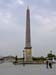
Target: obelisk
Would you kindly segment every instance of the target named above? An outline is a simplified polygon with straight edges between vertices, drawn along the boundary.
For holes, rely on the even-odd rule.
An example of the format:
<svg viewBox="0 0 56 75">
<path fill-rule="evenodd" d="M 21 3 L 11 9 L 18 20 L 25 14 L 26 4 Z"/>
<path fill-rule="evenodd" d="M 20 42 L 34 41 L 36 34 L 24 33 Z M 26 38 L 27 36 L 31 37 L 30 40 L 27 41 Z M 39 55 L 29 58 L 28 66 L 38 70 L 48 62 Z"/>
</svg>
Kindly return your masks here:
<svg viewBox="0 0 56 75">
<path fill-rule="evenodd" d="M 26 33 L 25 46 L 25 62 L 31 62 L 32 60 L 32 51 L 31 48 L 32 50 L 31 43 L 31 38 L 30 25 L 30 11 L 29 7 L 27 7 L 26 14 Z"/>
</svg>

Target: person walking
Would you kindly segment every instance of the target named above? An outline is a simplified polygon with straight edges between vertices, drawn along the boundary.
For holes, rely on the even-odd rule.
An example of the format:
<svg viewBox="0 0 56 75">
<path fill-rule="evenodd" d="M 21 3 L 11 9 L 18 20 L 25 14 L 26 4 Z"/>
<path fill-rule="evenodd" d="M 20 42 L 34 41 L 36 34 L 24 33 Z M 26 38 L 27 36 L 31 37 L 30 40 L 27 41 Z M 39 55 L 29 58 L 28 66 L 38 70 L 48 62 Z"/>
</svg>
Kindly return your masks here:
<svg viewBox="0 0 56 75">
<path fill-rule="evenodd" d="M 49 67 L 52 68 L 52 60 L 49 60 Z"/>
</svg>

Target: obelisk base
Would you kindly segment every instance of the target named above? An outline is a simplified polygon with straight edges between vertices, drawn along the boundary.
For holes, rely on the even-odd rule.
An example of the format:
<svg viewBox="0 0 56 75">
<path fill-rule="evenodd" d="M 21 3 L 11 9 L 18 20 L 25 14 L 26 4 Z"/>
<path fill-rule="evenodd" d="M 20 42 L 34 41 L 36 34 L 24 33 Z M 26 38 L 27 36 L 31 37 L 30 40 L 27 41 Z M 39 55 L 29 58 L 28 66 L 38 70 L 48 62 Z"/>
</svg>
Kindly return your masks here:
<svg viewBox="0 0 56 75">
<path fill-rule="evenodd" d="M 25 48 L 25 63 L 31 63 L 32 61 L 32 52 L 30 51 L 33 51 L 29 48 Z"/>
</svg>

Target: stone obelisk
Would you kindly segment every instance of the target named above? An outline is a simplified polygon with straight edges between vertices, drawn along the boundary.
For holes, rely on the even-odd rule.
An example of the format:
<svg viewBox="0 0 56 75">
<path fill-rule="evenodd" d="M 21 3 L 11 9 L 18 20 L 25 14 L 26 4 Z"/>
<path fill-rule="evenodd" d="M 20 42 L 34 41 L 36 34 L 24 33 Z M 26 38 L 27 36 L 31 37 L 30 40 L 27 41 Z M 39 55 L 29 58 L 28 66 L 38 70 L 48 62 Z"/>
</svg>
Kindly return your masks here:
<svg viewBox="0 0 56 75">
<path fill-rule="evenodd" d="M 29 7 L 27 7 L 26 14 L 26 33 L 25 46 L 25 62 L 31 62 L 32 60 L 32 51 L 31 48 L 32 50 L 31 43 L 31 39 L 30 26 L 30 12 Z"/>
</svg>

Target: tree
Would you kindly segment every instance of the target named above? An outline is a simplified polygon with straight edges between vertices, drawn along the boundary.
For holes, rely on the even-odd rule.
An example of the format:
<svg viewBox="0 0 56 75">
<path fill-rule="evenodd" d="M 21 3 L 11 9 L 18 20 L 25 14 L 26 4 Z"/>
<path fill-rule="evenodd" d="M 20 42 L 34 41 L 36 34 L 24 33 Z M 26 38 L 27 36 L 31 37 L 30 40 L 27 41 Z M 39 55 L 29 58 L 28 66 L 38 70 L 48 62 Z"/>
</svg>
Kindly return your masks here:
<svg viewBox="0 0 56 75">
<path fill-rule="evenodd" d="M 56 57 L 54 54 L 53 55 L 51 50 L 50 53 L 47 54 L 47 57 L 50 59 L 54 58 L 55 57 Z"/>
</svg>

